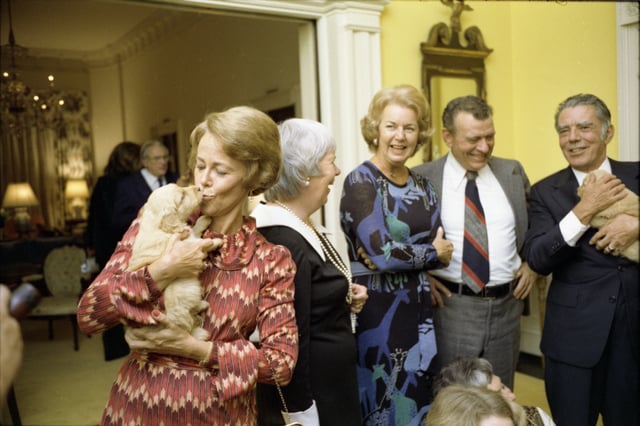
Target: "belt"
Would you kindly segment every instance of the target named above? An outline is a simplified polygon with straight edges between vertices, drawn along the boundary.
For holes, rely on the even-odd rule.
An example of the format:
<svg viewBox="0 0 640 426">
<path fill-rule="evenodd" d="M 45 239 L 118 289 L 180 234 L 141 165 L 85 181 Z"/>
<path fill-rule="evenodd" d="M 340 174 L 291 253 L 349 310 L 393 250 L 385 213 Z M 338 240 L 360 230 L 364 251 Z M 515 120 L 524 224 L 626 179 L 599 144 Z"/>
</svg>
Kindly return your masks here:
<svg viewBox="0 0 640 426">
<path fill-rule="evenodd" d="M 476 294 L 470 287 L 465 284 L 454 283 L 452 282 L 437 278 L 443 285 L 453 293 L 462 295 L 486 298 L 502 298 L 511 293 L 511 285 L 514 281 L 502 284 L 491 286 L 486 286 Z"/>
</svg>

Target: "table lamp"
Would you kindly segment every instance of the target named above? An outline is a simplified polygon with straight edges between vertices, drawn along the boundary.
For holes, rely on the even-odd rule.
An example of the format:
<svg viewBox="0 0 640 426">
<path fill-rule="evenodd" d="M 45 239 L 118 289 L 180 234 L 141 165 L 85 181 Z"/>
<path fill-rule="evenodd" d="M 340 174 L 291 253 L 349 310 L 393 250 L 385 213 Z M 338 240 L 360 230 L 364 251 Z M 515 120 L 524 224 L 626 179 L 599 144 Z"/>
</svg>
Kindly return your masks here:
<svg viewBox="0 0 640 426">
<path fill-rule="evenodd" d="M 14 217 L 17 231 L 20 237 L 27 236 L 31 229 L 31 218 L 27 207 L 37 206 L 39 203 L 29 183 L 27 182 L 9 183 L 6 189 L 3 200 L 2 207 L 7 209 L 14 208 Z"/>
<path fill-rule="evenodd" d="M 86 216 L 84 215 L 87 203 L 87 199 L 89 196 L 89 189 L 86 180 L 82 179 L 70 179 L 66 181 L 65 192 L 65 198 L 70 199 L 70 204 L 73 214 L 73 219 L 82 219 Z"/>
</svg>

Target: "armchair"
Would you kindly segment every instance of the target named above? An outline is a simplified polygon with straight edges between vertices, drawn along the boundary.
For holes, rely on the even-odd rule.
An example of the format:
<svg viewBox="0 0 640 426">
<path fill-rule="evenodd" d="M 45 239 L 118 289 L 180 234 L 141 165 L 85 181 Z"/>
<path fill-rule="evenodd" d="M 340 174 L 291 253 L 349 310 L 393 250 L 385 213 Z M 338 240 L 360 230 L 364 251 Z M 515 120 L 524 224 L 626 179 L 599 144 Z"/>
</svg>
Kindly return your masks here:
<svg viewBox="0 0 640 426">
<path fill-rule="evenodd" d="M 79 298 L 83 290 L 82 281 L 84 277 L 81 267 L 86 257 L 85 250 L 78 246 L 67 245 L 52 249 L 45 259 L 43 269 L 44 284 L 51 295 L 41 299 L 39 304 L 32 311 L 28 318 L 45 319 L 49 324 L 49 339 L 53 339 L 53 319 L 69 318 L 72 326 L 74 346 L 74 350 L 78 351 L 78 329 L 76 317 Z"/>
</svg>

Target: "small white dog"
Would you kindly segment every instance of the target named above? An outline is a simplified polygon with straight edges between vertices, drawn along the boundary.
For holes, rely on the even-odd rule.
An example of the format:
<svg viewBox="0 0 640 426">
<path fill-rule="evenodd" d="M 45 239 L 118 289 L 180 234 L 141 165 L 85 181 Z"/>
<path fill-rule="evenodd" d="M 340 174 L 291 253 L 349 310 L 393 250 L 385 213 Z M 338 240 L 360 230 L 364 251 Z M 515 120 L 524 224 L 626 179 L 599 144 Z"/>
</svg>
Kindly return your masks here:
<svg viewBox="0 0 640 426">
<path fill-rule="evenodd" d="M 195 186 L 181 187 L 175 184 L 168 184 L 152 192 L 144 206 L 140 220 L 140 228 L 132 249 L 132 254 L 127 269 L 131 271 L 135 271 L 151 263 L 160 257 L 164 252 L 172 234 L 181 233 L 188 228 L 187 221 L 188 217 L 200 204 L 202 200 L 202 192 Z M 208 308 L 208 303 L 203 300 L 201 284 L 199 278 L 182 278 L 170 283 L 164 290 L 164 298 L 167 318 L 171 323 L 176 324 L 191 332 L 194 337 L 205 341 L 208 337 L 208 333 L 201 326 L 201 320 L 199 313 Z M 211 218 L 202 215 L 197 221 L 192 230 L 189 238 L 199 238 L 211 223 Z"/>
<path fill-rule="evenodd" d="M 610 206 L 594 215 L 589 224 L 596 228 L 601 228 L 612 221 L 613 218 L 621 214 L 627 214 L 633 216 L 638 217 L 640 213 L 640 197 L 627 188 L 624 189 L 625 197 L 621 200 L 614 203 Z M 640 258 L 640 242 L 637 240 L 619 254 L 635 262 L 639 262 Z M 591 172 L 597 179 L 610 174 L 605 171 L 601 170 Z M 578 195 L 581 196 L 582 192 L 582 185 L 578 190 Z"/>
</svg>

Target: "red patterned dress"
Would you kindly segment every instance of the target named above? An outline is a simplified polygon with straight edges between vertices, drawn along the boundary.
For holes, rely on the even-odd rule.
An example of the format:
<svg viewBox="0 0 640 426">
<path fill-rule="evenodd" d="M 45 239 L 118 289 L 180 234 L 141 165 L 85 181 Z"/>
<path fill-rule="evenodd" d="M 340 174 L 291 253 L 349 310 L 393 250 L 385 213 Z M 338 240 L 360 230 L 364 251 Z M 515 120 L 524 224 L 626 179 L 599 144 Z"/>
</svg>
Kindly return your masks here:
<svg viewBox="0 0 640 426">
<path fill-rule="evenodd" d="M 187 358 L 133 351 L 120 368 L 101 421 L 101 425 L 233 425 L 244 426 L 257 424 L 254 390 L 257 382 L 273 384 L 273 375 L 267 360 L 277 371 L 281 382 L 289 382 L 297 356 L 297 332 L 293 302 L 295 266 L 287 249 L 267 242 L 256 230 L 254 218 L 246 217 L 241 230 L 234 234 L 223 235 L 206 232 L 204 238 L 224 238 L 224 245 L 208 257 L 213 265 L 200 274 L 204 296 L 210 307 L 204 314 L 204 328 L 211 333 L 214 344 L 214 357 L 218 359 L 219 368 L 214 369 Z M 126 268 L 139 227 L 137 218 L 128 230 L 107 265 L 81 298 L 78 313 L 78 324 L 85 334 L 99 333 L 121 322 L 153 324 L 151 313 L 153 309 L 163 310 L 162 294 L 144 269 L 127 273 Z M 248 339 L 257 325 L 260 331 L 261 346 L 258 350 Z"/>
</svg>

